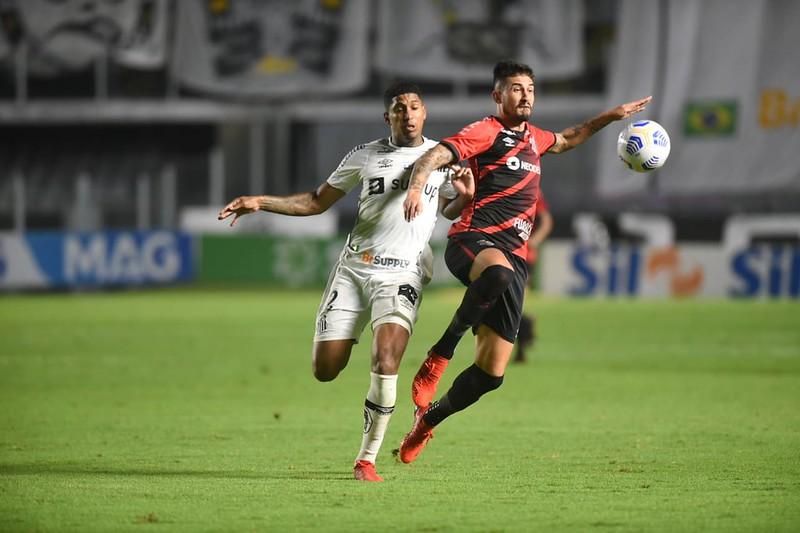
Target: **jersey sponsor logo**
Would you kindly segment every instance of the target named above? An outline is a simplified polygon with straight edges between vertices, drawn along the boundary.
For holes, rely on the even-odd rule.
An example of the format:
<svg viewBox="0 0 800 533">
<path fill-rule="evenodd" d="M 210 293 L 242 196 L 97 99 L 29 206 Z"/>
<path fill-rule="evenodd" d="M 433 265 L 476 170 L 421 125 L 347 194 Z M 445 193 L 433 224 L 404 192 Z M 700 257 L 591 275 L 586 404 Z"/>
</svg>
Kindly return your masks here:
<svg viewBox="0 0 800 533">
<path fill-rule="evenodd" d="M 376 178 L 370 178 L 368 181 L 368 195 L 381 194 L 385 193 L 385 185 L 383 176 Z"/>
<path fill-rule="evenodd" d="M 366 251 L 361 254 L 360 258 L 364 263 L 379 266 L 390 268 L 398 267 L 402 268 L 406 268 L 411 264 L 410 260 L 378 255 L 374 255 L 367 251 Z"/>
<path fill-rule="evenodd" d="M 540 173 L 540 166 L 523 160 L 520 160 L 517 156 L 512 156 L 506 160 L 506 166 L 511 170 L 515 171 L 521 169 L 525 171 L 530 172 Z"/>
<path fill-rule="evenodd" d="M 398 295 L 404 297 L 411 305 L 415 305 L 417 301 L 418 297 L 418 293 L 414 287 L 408 284 L 404 284 L 398 287 Z"/>
<path fill-rule="evenodd" d="M 515 218 L 512 226 L 516 229 L 519 236 L 522 240 L 526 241 L 529 239 L 531 232 L 533 228 L 533 224 L 528 220 L 519 218 Z"/>
</svg>

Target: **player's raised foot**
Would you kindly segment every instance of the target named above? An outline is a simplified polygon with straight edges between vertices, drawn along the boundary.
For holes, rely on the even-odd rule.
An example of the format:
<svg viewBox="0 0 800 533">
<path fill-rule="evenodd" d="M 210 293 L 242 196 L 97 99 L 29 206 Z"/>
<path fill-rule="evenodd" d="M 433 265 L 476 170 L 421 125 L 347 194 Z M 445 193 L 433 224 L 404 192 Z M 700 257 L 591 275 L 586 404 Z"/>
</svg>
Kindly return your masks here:
<svg viewBox="0 0 800 533">
<path fill-rule="evenodd" d="M 364 460 L 357 460 L 354 466 L 354 478 L 359 481 L 378 482 L 383 481 L 383 478 L 376 472 L 374 463 Z"/>
<path fill-rule="evenodd" d="M 412 400 L 418 408 L 426 408 L 434 399 L 439 381 L 448 365 L 450 360 L 429 351 L 428 355 L 416 374 L 412 382 Z"/>
<path fill-rule="evenodd" d="M 427 408 L 417 408 L 415 415 L 415 422 L 410 432 L 405 435 L 400 445 L 398 456 L 403 463 L 411 463 L 417 458 L 424 448 L 427 443 L 433 436 L 433 428 L 422 418 Z"/>
</svg>

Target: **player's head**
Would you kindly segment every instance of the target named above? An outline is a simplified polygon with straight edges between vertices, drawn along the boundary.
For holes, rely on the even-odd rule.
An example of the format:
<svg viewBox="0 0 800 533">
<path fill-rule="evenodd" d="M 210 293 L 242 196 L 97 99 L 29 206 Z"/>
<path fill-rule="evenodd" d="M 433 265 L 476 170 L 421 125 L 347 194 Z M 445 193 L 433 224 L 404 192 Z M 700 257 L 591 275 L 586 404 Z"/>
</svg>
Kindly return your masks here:
<svg viewBox="0 0 800 533">
<path fill-rule="evenodd" d="M 384 118 L 391 130 L 392 142 L 399 146 L 415 146 L 421 144 L 424 124 L 426 117 L 426 110 L 420 89 L 416 84 L 405 82 L 396 82 L 389 86 L 384 93 Z"/>
<path fill-rule="evenodd" d="M 530 117 L 533 107 L 535 98 L 534 93 L 534 77 L 533 70 L 527 65 L 511 61 L 501 61 L 495 65 L 493 73 L 493 86 L 492 97 L 497 105 L 497 112 L 501 119 L 515 125 L 527 121 Z"/>
</svg>

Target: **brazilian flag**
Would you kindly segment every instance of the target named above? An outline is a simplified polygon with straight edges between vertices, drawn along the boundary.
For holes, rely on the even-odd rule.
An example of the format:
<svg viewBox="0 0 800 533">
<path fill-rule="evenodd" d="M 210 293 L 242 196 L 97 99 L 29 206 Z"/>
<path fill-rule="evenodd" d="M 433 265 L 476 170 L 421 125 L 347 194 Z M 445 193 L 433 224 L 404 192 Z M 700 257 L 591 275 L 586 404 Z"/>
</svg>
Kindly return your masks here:
<svg viewBox="0 0 800 533">
<path fill-rule="evenodd" d="M 684 134 L 688 137 L 730 136 L 735 132 L 737 121 L 737 103 L 734 99 L 724 101 L 709 101 L 689 102 L 686 106 L 684 114 Z"/>
</svg>

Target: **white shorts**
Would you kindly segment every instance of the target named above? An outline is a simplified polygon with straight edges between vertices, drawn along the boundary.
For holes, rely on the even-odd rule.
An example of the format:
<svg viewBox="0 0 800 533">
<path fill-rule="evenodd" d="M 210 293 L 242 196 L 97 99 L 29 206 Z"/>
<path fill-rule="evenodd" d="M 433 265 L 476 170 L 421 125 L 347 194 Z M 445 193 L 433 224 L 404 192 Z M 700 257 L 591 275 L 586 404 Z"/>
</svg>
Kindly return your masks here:
<svg viewBox="0 0 800 533">
<path fill-rule="evenodd" d="M 335 265 L 330 275 L 316 318 L 315 342 L 319 341 L 353 339 L 357 342 L 367 322 L 371 322 L 372 330 L 383 323 L 395 323 L 412 332 L 422 297 L 423 278 L 419 272 L 387 270 L 354 261 L 339 260 Z"/>
</svg>

